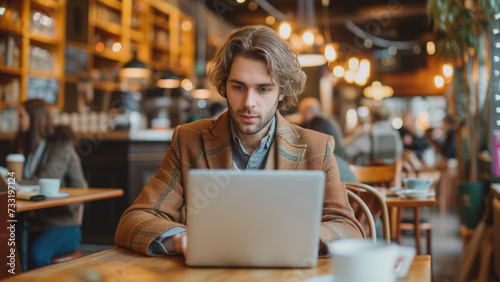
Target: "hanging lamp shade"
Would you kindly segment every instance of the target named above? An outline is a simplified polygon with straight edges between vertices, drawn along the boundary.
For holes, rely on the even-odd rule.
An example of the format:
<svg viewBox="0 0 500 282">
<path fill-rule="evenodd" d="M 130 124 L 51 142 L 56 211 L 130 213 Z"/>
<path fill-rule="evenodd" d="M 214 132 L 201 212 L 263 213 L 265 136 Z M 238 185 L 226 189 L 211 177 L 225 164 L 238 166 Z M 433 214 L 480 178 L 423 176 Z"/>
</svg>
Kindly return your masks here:
<svg viewBox="0 0 500 282">
<path fill-rule="evenodd" d="M 300 35 L 300 43 L 298 60 L 302 67 L 310 67 L 323 65 L 327 62 L 323 54 L 322 55 L 318 48 L 324 44 L 324 38 L 320 33 L 317 26 L 314 0 L 299 0 L 297 8 L 298 20 L 298 26 L 302 31 Z"/>
<path fill-rule="evenodd" d="M 170 72 L 166 72 L 168 73 L 164 73 L 160 79 L 158 80 L 156 84 L 158 88 L 172 89 L 180 87 L 181 82 L 180 78 L 176 75 Z"/>
<path fill-rule="evenodd" d="M 383 98 L 387 98 L 393 96 L 394 92 L 393 88 L 389 86 L 385 85 L 382 85 L 382 83 L 378 81 L 374 81 L 371 86 L 366 87 L 363 91 L 364 96 L 368 98 L 371 98 L 375 100 L 382 100 Z"/>
<path fill-rule="evenodd" d="M 120 71 L 120 76 L 130 78 L 144 78 L 149 77 L 149 76 L 151 72 L 150 71 L 144 63 L 137 58 L 137 54 L 138 53 L 134 52 L 133 58 L 128 62 L 124 65 Z"/>
<path fill-rule="evenodd" d="M 299 62 L 302 67 L 311 67 L 324 65 L 327 62 L 325 58 L 322 54 L 308 53 L 310 54 L 300 54 L 298 57 Z"/>
<path fill-rule="evenodd" d="M 212 91 L 208 89 L 204 88 L 197 88 L 191 94 L 194 99 L 210 99 L 212 96 Z"/>
</svg>

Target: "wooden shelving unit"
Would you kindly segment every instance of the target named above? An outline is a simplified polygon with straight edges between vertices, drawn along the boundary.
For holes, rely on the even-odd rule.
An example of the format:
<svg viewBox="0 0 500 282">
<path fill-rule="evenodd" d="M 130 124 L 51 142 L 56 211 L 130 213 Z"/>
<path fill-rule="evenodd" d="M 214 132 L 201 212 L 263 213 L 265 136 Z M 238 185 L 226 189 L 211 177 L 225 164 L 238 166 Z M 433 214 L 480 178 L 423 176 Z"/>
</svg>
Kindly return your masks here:
<svg viewBox="0 0 500 282">
<path fill-rule="evenodd" d="M 30 33 L 29 38 L 30 36 L 30 40 L 36 42 L 41 43 L 47 45 L 53 46 L 57 46 L 58 44 L 59 43 L 57 38 L 51 37 L 45 34 L 41 33 Z"/>
<path fill-rule="evenodd" d="M 97 82 L 95 83 L 94 84 L 94 88 L 98 90 L 108 91 L 112 92 L 113 91 L 120 91 L 120 87 L 119 83 L 111 82 Z"/>
<path fill-rule="evenodd" d="M 3 74 L 11 75 L 20 76 L 22 72 L 20 68 L 12 68 L 1 65 L 0 66 L 0 73 Z"/>
<path fill-rule="evenodd" d="M 152 71 L 172 71 L 180 75 L 190 77 L 194 71 L 195 49 L 195 39 L 194 20 L 183 13 L 176 7 L 163 1 L 143 0 L 88 0 L 84 7 L 88 8 L 88 17 L 84 16 L 85 34 L 74 41 L 66 40 L 66 27 L 75 22 L 74 13 L 67 9 L 69 4 L 78 4 L 81 10 L 81 3 L 70 3 L 66 0 L 18 0 L 8 2 L 8 12 L 14 11 L 16 21 L 4 22 L 0 16 L 0 40 L 14 37 L 20 51 L 18 66 L 8 66 L 0 60 L 0 84 L 10 83 L 11 80 L 18 80 L 19 94 L 16 101 L 3 101 L 0 92 L 0 107 L 10 104 L 16 104 L 29 98 L 30 81 L 34 78 L 50 80 L 52 84 L 57 80 L 57 106 L 62 109 L 64 105 L 65 82 L 75 84 L 84 76 L 91 76 L 94 80 L 94 88 L 100 92 L 111 92 L 120 91 L 120 83 L 117 70 L 133 57 L 134 52 Z M 83 53 L 87 59 L 77 61 L 83 66 L 70 73 L 65 73 L 65 56 L 67 46 L 74 54 Z M 49 18 L 54 28 L 43 29 L 34 19 L 45 16 Z M 46 60 L 34 63 L 33 49 L 50 55 Z"/>
<path fill-rule="evenodd" d="M 10 37 L 17 36 L 18 44 L 16 43 L 14 52 L 15 60 L 19 62 L 17 66 L 0 65 L 0 83 L 4 84 L 19 80 L 19 93 L 15 95 L 18 100 L 0 101 L 0 105 L 15 105 L 20 101 L 29 99 L 30 85 L 31 78 L 53 80 L 57 81 L 57 88 L 51 88 L 52 94 L 56 101 L 56 105 L 60 107 L 64 105 L 64 85 L 64 73 L 65 27 L 66 19 L 65 0 L 20 0 L 16 1 L 8 1 L 6 10 L 3 14 L 8 14 L 0 24 L 0 39 L 9 40 Z M 6 56 L 13 56 L 7 52 Z M 51 96 L 48 92 L 46 96 Z M 36 52 L 31 50 L 35 48 Z"/>
<path fill-rule="evenodd" d="M 19 35 L 22 35 L 22 30 L 11 26 L 1 26 L 0 24 L 0 32 L 4 32 L 11 33 Z"/>
<path fill-rule="evenodd" d="M 180 48 L 174 54 L 178 57 L 173 61 L 175 65 L 173 67 L 174 70 L 181 75 L 189 76 L 191 74 L 185 70 L 188 70 L 194 68 L 195 60 L 195 36 L 193 31 L 195 26 L 195 23 L 193 19 L 181 13 L 179 14 L 178 31 L 178 41 L 176 45 Z"/>
<path fill-rule="evenodd" d="M 194 20 L 177 9 L 165 2 L 161 1 L 150 1 L 151 9 L 149 20 L 150 28 L 154 36 L 151 39 L 150 45 L 151 47 L 151 56 L 152 68 L 162 71 L 168 70 L 180 75 L 188 77 L 191 76 L 194 70 L 195 54 L 195 28 Z M 165 40 L 161 40 L 157 34 L 163 32 L 166 36 Z"/>
<path fill-rule="evenodd" d="M 61 1 L 53 0 L 32 0 L 32 3 L 35 5 L 39 5 L 40 7 L 44 7 L 52 9 L 57 9 L 61 8 Z"/>
</svg>

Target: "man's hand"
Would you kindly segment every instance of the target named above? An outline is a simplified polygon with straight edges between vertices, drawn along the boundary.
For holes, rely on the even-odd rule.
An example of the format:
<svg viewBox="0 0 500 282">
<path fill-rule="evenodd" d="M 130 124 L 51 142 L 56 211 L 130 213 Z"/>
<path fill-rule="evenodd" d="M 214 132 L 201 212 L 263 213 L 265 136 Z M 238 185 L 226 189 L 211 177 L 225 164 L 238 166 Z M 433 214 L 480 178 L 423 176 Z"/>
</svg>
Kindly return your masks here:
<svg viewBox="0 0 500 282">
<path fill-rule="evenodd" d="M 181 254 L 185 254 L 187 249 L 187 232 L 183 232 L 167 238 L 162 241 L 163 244 L 168 252 Z"/>
<path fill-rule="evenodd" d="M 174 241 L 175 251 L 180 254 L 185 254 L 187 250 L 187 234 L 186 232 L 182 232 L 173 236 Z"/>
</svg>

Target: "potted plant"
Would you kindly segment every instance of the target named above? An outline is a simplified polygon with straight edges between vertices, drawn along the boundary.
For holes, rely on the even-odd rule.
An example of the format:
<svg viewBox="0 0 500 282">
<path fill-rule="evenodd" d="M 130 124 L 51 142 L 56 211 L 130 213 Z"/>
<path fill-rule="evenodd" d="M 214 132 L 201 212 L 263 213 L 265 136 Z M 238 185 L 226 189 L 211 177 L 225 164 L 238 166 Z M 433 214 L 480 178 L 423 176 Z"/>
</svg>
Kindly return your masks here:
<svg viewBox="0 0 500 282">
<path fill-rule="evenodd" d="M 478 183 L 479 177 L 479 163 L 480 137 L 489 138 L 489 134 L 481 132 L 482 113 L 487 113 L 491 93 L 490 92 L 489 81 L 484 74 L 489 73 L 489 18 L 500 11 L 500 0 L 428 0 L 427 7 L 429 17 L 432 22 L 434 30 L 442 33 L 443 37 L 436 44 L 437 53 L 453 62 L 454 67 L 453 88 L 453 95 L 449 101 L 449 113 L 455 116 L 455 121 L 464 124 L 464 128 L 458 128 L 456 133 L 457 153 L 461 180 L 466 180 L 459 184 L 459 190 L 469 190 L 468 201 L 471 202 L 475 198 L 479 197 L 479 209 L 483 206 L 482 197 L 484 190 L 482 183 Z M 474 223 L 468 223 L 466 218 L 467 227 L 474 228 Z"/>
</svg>

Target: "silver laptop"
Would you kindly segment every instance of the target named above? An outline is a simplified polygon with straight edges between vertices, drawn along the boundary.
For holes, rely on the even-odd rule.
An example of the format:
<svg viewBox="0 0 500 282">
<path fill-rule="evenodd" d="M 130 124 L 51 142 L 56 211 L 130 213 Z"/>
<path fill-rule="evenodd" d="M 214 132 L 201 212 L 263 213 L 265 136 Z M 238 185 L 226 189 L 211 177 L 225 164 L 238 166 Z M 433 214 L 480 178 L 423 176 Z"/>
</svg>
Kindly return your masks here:
<svg viewBox="0 0 500 282">
<path fill-rule="evenodd" d="M 251 267 L 283 267 L 304 268 L 316 266 L 319 246 L 319 234 L 322 212 L 325 175 L 323 171 L 254 170 L 238 172 L 231 170 L 191 170 L 188 177 L 186 199 L 188 248 L 186 255 L 186 263 L 190 266 Z"/>
</svg>

